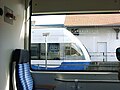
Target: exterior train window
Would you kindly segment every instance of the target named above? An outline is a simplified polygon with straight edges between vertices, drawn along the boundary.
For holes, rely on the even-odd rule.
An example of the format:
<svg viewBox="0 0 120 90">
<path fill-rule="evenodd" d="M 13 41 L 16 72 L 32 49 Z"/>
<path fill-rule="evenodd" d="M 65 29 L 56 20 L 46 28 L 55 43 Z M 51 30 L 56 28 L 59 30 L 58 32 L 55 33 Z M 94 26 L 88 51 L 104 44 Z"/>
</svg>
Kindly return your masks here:
<svg viewBox="0 0 120 90">
<path fill-rule="evenodd" d="M 71 60 L 77 60 L 82 59 L 80 60 L 85 60 L 85 57 L 81 49 L 79 51 L 79 48 L 76 48 L 70 45 L 73 45 L 69 43 L 62 44 L 64 43 L 60 44 L 62 43 L 47 43 L 47 60 L 62 60 L 66 59 Z M 38 43 L 40 44 L 36 43 L 38 44 L 31 44 L 31 59 L 40 60 L 45 60 L 45 54 L 46 52 L 45 43 Z"/>
<path fill-rule="evenodd" d="M 116 48 L 120 47 L 120 35 L 119 33 L 120 29 L 120 25 L 119 21 L 120 19 L 120 15 L 115 13 L 113 14 L 84 14 L 54 15 L 35 15 L 31 16 L 31 29 L 30 36 L 31 34 L 30 41 L 30 55 L 31 62 L 30 60 L 32 70 L 47 71 L 118 71 L 118 70 L 120 66 L 118 59 L 116 57 Z"/>
<path fill-rule="evenodd" d="M 39 59 L 39 44 L 31 44 L 31 59 Z"/>
<path fill-rule="evenodd" d="M 81 49 L 80 49 L 76 47 L 75 48 L 75 44 L 65 44 L 65 55 L 66 59 L 73 60 L 77 60 L 82 59 L 80 60 L 85 60 L 85 57 Z"/>
</svg>

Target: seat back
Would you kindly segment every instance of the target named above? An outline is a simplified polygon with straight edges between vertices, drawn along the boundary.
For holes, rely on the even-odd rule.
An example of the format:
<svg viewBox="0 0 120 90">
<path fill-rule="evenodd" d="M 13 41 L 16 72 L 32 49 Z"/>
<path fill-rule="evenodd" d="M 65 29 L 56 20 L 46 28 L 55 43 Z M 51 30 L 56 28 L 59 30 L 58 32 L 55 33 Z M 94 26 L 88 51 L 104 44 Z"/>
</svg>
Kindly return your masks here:
<svg viewBox="0 0 120 90">
<path fill-rule="evenodd" d="M 28 62 L 23 64 L 24 70 L 24 74 L 27 85 L 27 90 L 33 90 L 33 81 L 30 71 L 30 67 Z"/>
<path fill-rule="evenodd" d="M 33 90 L 33 80 L 30 72 L 29 59 L 29 52 L 26 50 L 19 49 L 15 49 L 13 52 L 13 59 L 16 63 L 16 82 L 17 90 Z"/>
</svg>

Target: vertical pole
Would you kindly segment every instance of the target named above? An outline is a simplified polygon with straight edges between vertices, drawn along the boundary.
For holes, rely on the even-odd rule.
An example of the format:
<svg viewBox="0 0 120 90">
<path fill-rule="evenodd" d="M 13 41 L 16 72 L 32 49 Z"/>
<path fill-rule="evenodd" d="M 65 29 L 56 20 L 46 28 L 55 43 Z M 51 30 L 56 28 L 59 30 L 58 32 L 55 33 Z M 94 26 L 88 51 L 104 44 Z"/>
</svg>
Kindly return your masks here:
<svg viewBox="0 0 120 90">
<path fill-rule="evenodd" d="M 78 90 L 78 79 L 75 79 L 75 90 Z"/>
<path fill-rule="evenodd" d="M 105 60 L 104 56 L 105 57 L 104 52 L 103 51 L 103 63 Z"/>
<path fill-rule="evenodd" d="M 48 33 L 43 33 L 43 36 L 45 36 L 45 67 L 47 71 L 47 51 L 48 53 L 47 46 L 47 36 L 50 34 Z"/>
<path fill-rule="evenodd" d="M 47 37 L 46 35 L 45 38 L 45 47 L 46 45 L 45 54 L 45 66 L 47 70 L 47 39 L 46 41 Z"/>
<path fill-rule="evenodd" d="M 119 39 L 119 36 L 118 35 L 120 31 L 120 30 L 119 26 L 118 28 L 114 28 L 114 29 L 116 33 L 116 39 Z"/>
</svg>

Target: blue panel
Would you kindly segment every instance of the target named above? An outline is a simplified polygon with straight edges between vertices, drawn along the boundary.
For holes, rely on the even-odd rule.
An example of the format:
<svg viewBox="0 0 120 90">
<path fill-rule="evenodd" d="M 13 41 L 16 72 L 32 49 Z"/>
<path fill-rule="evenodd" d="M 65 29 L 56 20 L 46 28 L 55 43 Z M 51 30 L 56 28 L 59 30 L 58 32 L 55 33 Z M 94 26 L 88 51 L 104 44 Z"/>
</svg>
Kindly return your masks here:
<svg viewBox="0 0 120 90">
<path fill-rule="evenodd" d="M 47 68 L 47 69 L 44 67 L 37 66 L 33 65 L 31 65 L 33 70 L 86 70 L 88 67 L 90 63 L 91 62 L 62 62 L 60 66 L 59 67 L 51 68 Z"/>
<path fill-rule="evenodd" d="M 86 69 L 90 63 L 91 62 L 62 62 L 61 67 L 60 65 L 60 70 L 86 70 Z"/>
</svg>

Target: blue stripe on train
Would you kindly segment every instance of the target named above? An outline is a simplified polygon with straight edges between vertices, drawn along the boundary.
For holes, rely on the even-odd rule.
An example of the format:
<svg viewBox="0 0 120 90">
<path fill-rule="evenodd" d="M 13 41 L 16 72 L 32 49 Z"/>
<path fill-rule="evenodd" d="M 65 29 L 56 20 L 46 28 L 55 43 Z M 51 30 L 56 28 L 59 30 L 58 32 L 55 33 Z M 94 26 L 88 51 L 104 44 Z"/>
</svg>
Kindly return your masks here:
<svg viewBox="0 0 120 90">
<path fill-rule="evenodd" d="M 47 69 L 44 67 L 43 67 L 32 65 L 32 69 L 35 70 L 86 70 L 88 67 L 90 63 L 91 62 L 62 62 L 60 66 L 59 67 L 51 68 L 47 68 Z"/>
<path fill-rule="evenodd" d="M 62 62 L 60 68 L 62 70 L 86 70 L 88 66 L 90 63 L 91 62 Z"/>
</svg>

